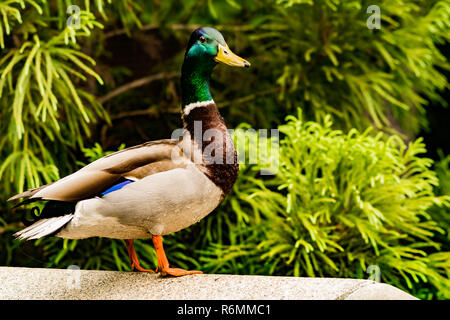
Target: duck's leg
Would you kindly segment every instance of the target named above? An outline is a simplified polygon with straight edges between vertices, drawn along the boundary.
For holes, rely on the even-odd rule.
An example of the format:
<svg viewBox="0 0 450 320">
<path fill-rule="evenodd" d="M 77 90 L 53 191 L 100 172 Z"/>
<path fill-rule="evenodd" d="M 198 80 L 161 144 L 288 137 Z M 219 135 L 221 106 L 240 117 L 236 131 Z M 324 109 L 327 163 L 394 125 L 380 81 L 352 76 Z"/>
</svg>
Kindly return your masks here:
<svg viewBox="0 0 450 320">
<path fill-rule="evenodd" d="M 194 270 L 190 271 L 178 268 L 170 268 L 168 261 L 163 248 L 163 240 L 161 234 L 156 236 L 152 236 L 153 243 L 156 251 L 158 263 L 158 268 L 157 266 L 156 272 L 160 272 L 164 277 L 165 275 L 180 276 L 194 274 L 200 274 L 203 272 Z"/>
<path fill-rule="evenodd" d="M 148 272 L 155 273 L 153 270 L 145 269 L 141 267 L 135 251 L 133 243 L 133 239 L 127 239 L 125 240 L 128 252 L 132 270 L 137 270 L 143 272 Z"/>
</svg>

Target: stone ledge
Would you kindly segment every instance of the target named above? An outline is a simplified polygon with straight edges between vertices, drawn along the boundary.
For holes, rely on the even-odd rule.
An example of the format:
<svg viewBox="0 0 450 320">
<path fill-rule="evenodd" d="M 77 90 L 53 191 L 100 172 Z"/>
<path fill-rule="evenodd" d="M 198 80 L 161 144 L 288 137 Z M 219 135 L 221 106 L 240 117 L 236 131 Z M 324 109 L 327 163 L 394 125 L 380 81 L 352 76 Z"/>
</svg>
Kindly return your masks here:
<svg viewBox="0 0 450 320">
<path fill-rule="evenodd" d="M 266 276 L 223 275 L 213 274 L 191 275 L 178 278 L 163 278 L 155 274 L 132 272 L 102 271 L 59 269 L 0 267 L 0 299 L 19 299 L 23 300 L 36 299 L 52 300 L 107 299 L 128 299 L 139 300 L 143 299 L 192 300 L 344 300 L 412 300 L 416 298 L 399 289 L 389 285 L 368 280 L 329 278 L 309 278 Z"/>
</svg>

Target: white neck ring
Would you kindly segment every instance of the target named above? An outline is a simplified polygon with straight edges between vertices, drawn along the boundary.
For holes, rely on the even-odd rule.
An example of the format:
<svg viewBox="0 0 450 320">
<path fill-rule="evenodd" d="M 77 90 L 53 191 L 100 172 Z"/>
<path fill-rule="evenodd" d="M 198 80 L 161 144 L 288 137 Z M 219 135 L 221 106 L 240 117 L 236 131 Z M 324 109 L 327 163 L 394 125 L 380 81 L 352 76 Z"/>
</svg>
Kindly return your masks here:
<svg viewBox="0 0 450 320">
<path fill-rule="evenodd" d="M 214 103 L 214 100 L 207 100 L 209 101 L 204 101 L 191 103 L 185 106 L 183 110 L 184 116 L 188 116 L 191 111 L 196 108 L 200 107 L 204 107 L 210 104 Z"/>
</svg>

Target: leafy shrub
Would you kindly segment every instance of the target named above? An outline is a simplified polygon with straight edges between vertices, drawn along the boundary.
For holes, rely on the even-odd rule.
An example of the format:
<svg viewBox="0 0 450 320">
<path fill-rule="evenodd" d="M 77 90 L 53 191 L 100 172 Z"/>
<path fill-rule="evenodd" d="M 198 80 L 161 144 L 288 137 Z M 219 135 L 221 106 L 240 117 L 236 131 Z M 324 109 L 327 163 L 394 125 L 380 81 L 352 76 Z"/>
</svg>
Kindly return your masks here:
<svg viewBox="0 0 450 320">
<path fill-rule="evenodd" d="M 279 106 L 290 113 L 295 111 L 296 106 L 301 105 L 308 119 L 317 121 L 331 113 L 340 126 L 349 129 L 354 127 L 361 131 L 370 126 L 393 132 L 401 132 L 411 137 L 427 124 L 423 112 L 428 102 L 424 97 L 447 104 L 437 92 L 446 88 L 447 81 L 440 68 L 448 68 L 448 62 L 436 45 L 449 40 L 450 20 L 450 3 L 446 1 L 397 1 L 385 0 L 376 2 L 356 0 L 317 1 L 289 0 L 275 1 L 269 0 L 254 6 L 251 23 L 255 26 L 248 31 L 251 47 L 259 52 L 270 52 L 272 56 L 256 55 L 254 64 L 259 75 L 258 88 L 270 87 L 267 83 L 259 79 L 270 79 L 276 77 L 280 90 L 278 94 Z M 381 20 L 379 29 L 369 29 L 365 23 L 371 15 L 366 12 L 371 4 L 379 6 Z"/>
<path fill-rule="evenodd" d="M 0 126 L 0 154 L 2 161 L 0 168 L 0 177 L 7 181 L 4 185 L 6 193 L 19 192 L 26 188 L 33 188 L 52 181 L 58 178 L 57 161 L 60 157 L 67 163 L 67 146 L 83 145 L 83 135 L 90 135 L 88 125 L 100 117 L 108 118 L 104 109 L 88 91 L 78 87 L 81 81 L 86 81 L 87 76 L 94 76 L 102 85 L 104 80 L 91 68 L 96 62 L 81 51 L 78 39 L 88 37 L 94 29 L 102 27 L 91 12 L 82 11 L 80 17 L 80 29 L 74 29 L 64 24 L 66 18 L 63 11 L 58 24 L 47 15 L 51 12 L 50 3 L 43 2 L 13 0 L 0 3 L 0 10 L 3 14 L 3 20 L 0 24 L 0 48 L 5 49 L 5 36 L 15 31 L 13 39 L 8 39 L 8 51 L 3 50 L 0 59 L 0 116 L 2 120 Z"/>
<path fill-rule="evenodd" d="M 435 196 L 433 188 L 439 184 L 436 175 L 431 169 L 432 160 L 419 156 L 426 151 L 421 138 L 407 145 L 397 136 L 387 136 L 381 133 L 375 134 L 369 130 L 361 133 L 354 129 L 346 133 L 332 129 L 331 117 L 327 116 L 322 123 L 304 122 L 300 111 L 298 117 L 288 116 L 286 124 L 278 127 L 285 136 L 280 142 L 280 166 L 276 177 L 270 180 L 256 179 L 257 165 L 250 171 L 245 169 L 240 181 L 246 181 L 235 186 L 235 196 L 240 200 L 233 207 L 234 212 L 245 212 L 245 228 L 241 227 L 239 243 L 214 246 L 204 253 L 209 254 L 207 268 L 220 272 L 332 277 L 368 277 L 365 273 L 370 265 L 379 266 L 381 280 L 413 292 L 413 287 L 425 282 L 431 282 L 446 298 L 450 297 L 448 276 L 450 271 L 450 251 L 437 252 L 442 245 L 432 240 L 433 236 L 445 232 L 426 212 L 433 205 L 450 205 L 450 196 Z"/>
<path fill-rule="evenodd" d="M 450 209 L 447 205 L 446 207 L 434 205 L 434 206 L 430 208 L 429 213 L 432 219 L 437 222 L 440 228 L 446 232 L 444 233 L 436 233 L 433 238 L 434 241 L 441 244 L 440 252 L 436 253 L 433 253 L 429 256 L 431 261 L 435 261 L 437 267 L 442 268 L 444 275 L 446 272 L 446 279 L 450 279 L 450 271 L 443 263 L 446 252 L 450 251 Z M 439 152 L 440 160 L 435 163 L 435 168 L 436 174 L 439 179 L 439 186 L 435 188 L 435 194 L 448 197 L 450 196 L 450 156 L 444 156 L 440 149 Z M 434 297 L 441 298 L 449 298 L 440 292 L 435 292 L 436 290 L 428 285 L 417 289 L 417 294 L 424 299 L 429 299 Z M 447 280 L 446 283 L 447 287 L 450 285 Z"/>
</svg>

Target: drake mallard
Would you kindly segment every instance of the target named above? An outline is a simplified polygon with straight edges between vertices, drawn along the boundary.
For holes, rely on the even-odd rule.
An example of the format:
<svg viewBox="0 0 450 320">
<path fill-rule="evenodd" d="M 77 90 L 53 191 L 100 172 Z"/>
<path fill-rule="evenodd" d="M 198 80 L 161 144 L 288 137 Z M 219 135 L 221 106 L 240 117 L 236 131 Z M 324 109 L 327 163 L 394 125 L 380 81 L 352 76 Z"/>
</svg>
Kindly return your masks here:
<svg viewBox="0 0 450 320">
<path fill-rule="evenodd" d="M 239 169 L 235 147 L 209 90 L 210 75 L 218 62 L 237 67 L 249 67 L 251 63 L 232 53 L 219 30 L 203 26 L 192 33 L 186 51 L 181 74 L 183 135 L 182 139 L 167 139 L 148 142 L 122 150 L 106 156 L 55 182 L 13 196 L 9 200 L 28 198 L 19 205 L 37 201 L 47 201 L 42 211 L 33 224 L 14 234 L 19 239 L 29 240 L 49 236 L 73 239 L 82 239 L 92 237 L 105 237 L 125 240 L 132 268 L 139 271 L 154 272 L 141 267 L 133 246 L 133 239 L 152 238 L 158 261 L 156 272 L 166 275 L 179 276 L 201 272 L 170 267 L 163 248 L 162 236 L 184 229 L 197 222 L 214 210 L 229 192 L 236 180 Z"/>
</svg>

